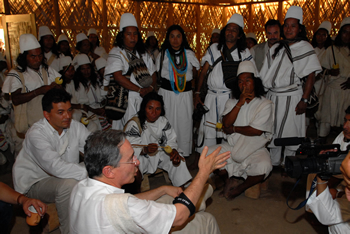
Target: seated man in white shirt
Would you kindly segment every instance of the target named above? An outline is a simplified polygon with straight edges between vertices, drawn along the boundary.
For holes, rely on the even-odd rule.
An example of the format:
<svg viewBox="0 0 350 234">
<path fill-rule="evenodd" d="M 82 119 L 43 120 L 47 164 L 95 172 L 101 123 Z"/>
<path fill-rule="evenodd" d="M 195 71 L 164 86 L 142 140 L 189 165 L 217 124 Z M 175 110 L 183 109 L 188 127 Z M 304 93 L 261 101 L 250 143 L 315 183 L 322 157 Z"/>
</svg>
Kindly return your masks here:
<svg viewBox="0 0 350 234">
<path fill-rule="evenodd" d="M 68 210 L 70 193 L 78 181 L 87 177 L 87 173 L 85 167 L 79 164 L 79 151 L 82 152 L 86 139 L 90 133 L 82 124 L 76 121 L 72 120 L 71 95 L 62 89 L 50 89 L 44 96 L 42 100 L 42 106 L 44 114 L 44 118 L 35 123 L 28 131 L 24 140 L 22 149 L 19 154 L 13 167 L 13 179 L 15 190 L 20 193 L 25 194 L 29 197 L 39 199 L 44 202 L 49 203 L 55 202 L 59 218 L 61 233 L 69 233 L 69 225 Z"/>
<path fill-rule="evenodd" d="M 125 194 L 121 186 L 133 182 L 138 169 L 139 162 L 130 143 L 126 138 L 126 134 L 120 131 L 111 129 L 103 132 L 99 131 L 91 134 L 86 142 L 84 162 L 90 177 L 78 183 L 72 192 L 70 203 L 70 233 L 104 233 L 157 233 L 161 234 L 168 233 L 172 226 L 183 226 L 196 211 L 194 204 L 198 202 L 206 182 L 211 172 L 226 165 L 226 161 L 229 157 L 229 151 L 219 155 L 220 147 L 211 154 L 207 156 L 208 147 L 204 148 L 198 164 L 199 172 L 187 189 L 183 192 L 180 187 L 166 186 L 135 195 Z M 183 233 L 220 233 L 215 218 L 211 215 L 202 211 L 196 213 L 193 219 L 182 229 Z M 174 198 L 173 204 L 161 204 L 153 201 L 167 194 Z M 196 230 L 189 230 L 189 225 Z"/>
</svg>

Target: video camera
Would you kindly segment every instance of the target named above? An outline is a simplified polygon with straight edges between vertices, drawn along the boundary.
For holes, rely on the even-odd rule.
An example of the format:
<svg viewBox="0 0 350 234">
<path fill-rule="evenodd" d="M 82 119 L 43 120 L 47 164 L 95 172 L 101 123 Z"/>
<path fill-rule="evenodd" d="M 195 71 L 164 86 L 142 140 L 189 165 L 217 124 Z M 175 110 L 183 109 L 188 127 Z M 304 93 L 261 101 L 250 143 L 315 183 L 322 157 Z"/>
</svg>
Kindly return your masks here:
<svg viewBox="0 0 350 234">
<path fill-rule="evenodd" d="M 349 150 L 345 151 L 340 151 L 340 144 L 324 145 L 318 144 L 318 143 L 307 138 L 300 138 L 294 137 L 292 138 L 283 138 L 275 139 L 274 144 L 277 146 L 285 146 L 300 145 L 297 151 L 296 156 L 287 156 L 285 160 L 285 170 L 288 176 L 295 178 L 300 178 L 303 174 L 307 174 L 314 173 L 319 174 L 320 178 L 325 179 L 329 179 L 333 175 L 337 174 L 341 174 L 340 167 L 342 162 L 345 158 Z M 328 152 L 324 154 L 319 154 L 321 150 L 328 150 L 330 149 L 337 149 L 337 152 Z M 297 155 L 307 155 L 307 158 L 301 158 Z"/>
</svg>

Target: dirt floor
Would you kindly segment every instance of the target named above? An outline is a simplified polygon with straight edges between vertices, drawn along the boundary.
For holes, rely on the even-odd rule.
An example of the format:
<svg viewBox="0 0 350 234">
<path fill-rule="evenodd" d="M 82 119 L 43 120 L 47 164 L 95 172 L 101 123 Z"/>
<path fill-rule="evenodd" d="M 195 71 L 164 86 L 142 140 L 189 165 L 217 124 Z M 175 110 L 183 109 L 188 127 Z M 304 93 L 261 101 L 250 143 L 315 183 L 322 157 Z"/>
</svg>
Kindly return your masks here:
<svg viewBox="0 0 350 234">
<path fill-rule="evenodd" d="M 261 192 L 260 198 L 256 200 L 248 198 L 243 194 L 231 201 L 228 201 L 224 198 L 219 197 L 220 190 L 216 190 L 213 195 L 207 202 L 207 207 L 206 211 L 214 215 L 223 234 L 238 233 L 289 233 L 293 234 L 298 233 L 328 233 L 327 227 L 318 223 L 313 214 L 306 212 L 304 208 L 296 211 L 288 208 L 286 204 L 286 199 L 295 183 L 296 179 L 281 176 L 281 170 L 278 168 L 274 168 L 268 180 L 268 189 Z M 25 223 L 25 216 L 20 207 L 14 206 L 15 216 L 13 222 L 12 234 L 27 233 L 41 233 L 41 227 L 31 228 Z M 296 207 L 305 198 L 305 185 L 306 176 L 304 176 L 291 196 L 289 203 L 292 207 Z M 12 161 L 3 166 L 0 166 L 0 181 L 8 184 L 12 187 L 12 178 L 11 171 Z M 151 189 L 167 183 L 162 176 L 160 177 L 154 177 L 150 178 Z M 330 137 L 326 141 L 330 143 L 340 131 L 332 132 Z M 315 137 L 316 134 L 314 129 L 308 129 L 308 136 Z M 193 156 L 188 157 L 188 165 L 193 161 Z M 194 176 L 198 170 L 192 170 L 191 173 Z M 57 230 L 51 233 L 57 234 L 61 232 Z"/>
</svg>

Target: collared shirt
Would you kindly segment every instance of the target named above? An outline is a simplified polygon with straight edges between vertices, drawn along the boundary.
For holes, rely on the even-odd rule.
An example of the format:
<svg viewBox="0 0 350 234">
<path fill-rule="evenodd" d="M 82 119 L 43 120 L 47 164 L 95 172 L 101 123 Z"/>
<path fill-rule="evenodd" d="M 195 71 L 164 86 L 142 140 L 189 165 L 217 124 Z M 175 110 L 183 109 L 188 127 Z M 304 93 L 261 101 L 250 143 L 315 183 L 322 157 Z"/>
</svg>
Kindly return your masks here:
<svg viewBox="0 0 350 234">
<path fill-rule="evenodd" d="M 105 197 L 110 194 L 123 194 L 124 190 L 112 186 L 91 178 L 87 178 L 76 185 L 71 193 L 70 206 L 70 233 L 85 233 L 102 234 L 117 233 L 110 221 L 112 217 L 108 217 L 104 203 Z M 176 209 L 174 205 L 170 204 L 163 204 L 137 198 L 133 196 L 130 196 L 127 201 L 128 211 L 132 219 L 139 229 L 141 233 L 151 233 L 158 234 L 169 233 L 176 215 Z M 114 216 L 122 215 L 120 211 L 116 208 Z"/>
<path fill-rule="evenodd" d="M 74 120 L 72 120 L 70 128 L 63 131 L 60 136 L 57 131 L 53 128 L 45 118 L 43 118 L 34 124 L 28 131 L 24 140 L 22 149 L 19 154 L 13 167 L 13 179 L 15 190 L 23 194 L 27 193 L 31 186 L 42 179 L 52 176 L 59 178 L 72 178 L 77 180 L 81 180 L 87 177 L 87 172 L 84 165 L 79 165 L 79 151 L 83 152 L 83 148 L 85 144 L 86 139 L 90 133 L 82 124 Z"/>
</svg>

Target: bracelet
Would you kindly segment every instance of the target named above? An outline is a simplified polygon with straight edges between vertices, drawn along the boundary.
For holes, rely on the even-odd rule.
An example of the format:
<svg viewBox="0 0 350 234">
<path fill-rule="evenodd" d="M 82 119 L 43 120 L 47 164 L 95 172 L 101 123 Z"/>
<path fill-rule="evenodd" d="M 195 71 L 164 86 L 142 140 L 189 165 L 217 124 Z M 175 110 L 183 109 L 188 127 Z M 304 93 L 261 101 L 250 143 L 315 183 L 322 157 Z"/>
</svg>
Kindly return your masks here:
<svg viewBox="0 0 350 234">
<path fill-rule="evenodd" d="M 195 213 L 195 209 L 196 209 L 194 205 L 190 199 L 183 193 L 180 194 L 180 195 L 173 200 L 173 204 L 179 203 L 184 205 L 189 209 L 190 213 L 189 217 L 190 217 Z"/>
<path fill-rule="evenodd" d="M 139 88 L 138 92 L 139 94 L 142 88 Z"/>
<path fill-rule="evenodd" d="M 18 205 L 21 205 L 19 201 L 20 197 L 24 196 L 25 195 L 21 194 L 17 197 L 17 201 L 16 199 Z"/>
<path fill-rule="evenodd" d="M 329 182 L 327 181 L 323 182 L 318 183 L 317 181 L 317 184 L 319 184 L 321 185 L 322 184 L 327 184 Z"/>
<path fill-rule="evenodd" d="M 236 105 L 234 106 L 240 109 L 242 107 L 238 105 Z"/>
<path fill-rule="evenodd" d="M 154 88 L 151 84 L 149 87 L 151 87 L 154 91 Z"/>
<path fill-rule="evenodd" d="M 196 94 L 200 94 L 202 93 L 198 91 L 196 92 L 194 93 Z"/>
</svg>

